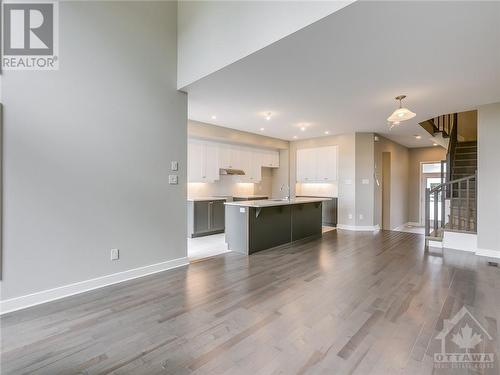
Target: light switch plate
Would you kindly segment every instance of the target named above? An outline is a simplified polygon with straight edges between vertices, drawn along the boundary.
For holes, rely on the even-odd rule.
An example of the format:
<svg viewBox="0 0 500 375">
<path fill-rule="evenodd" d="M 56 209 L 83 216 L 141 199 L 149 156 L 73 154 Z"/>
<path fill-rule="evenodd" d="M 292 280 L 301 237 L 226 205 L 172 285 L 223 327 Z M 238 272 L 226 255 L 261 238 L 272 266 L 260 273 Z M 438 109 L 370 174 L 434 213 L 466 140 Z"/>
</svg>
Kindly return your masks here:
<svg viewBox="0 0 500 375">
<path fill-rule="evenodd" d="M 111 249 L 110 258 L 112 260 L 118 260 L 119 258 L 119 249 Z"/>
<path fill-rule="evenodd" d="M 244 207 L 240 207 L 240 211 L 239 209 L 240 213 L 245 213 L 246 212 Z"/>
<path fill-rule="evenodd" d="M 169 184 L 174 185 L 178 184 L 178 176 L 176 175 L 169 175 Z"/>
<path fill-rule="evenodd" d="M 362 179 L 362 184 L 364 185 L 368 185 L 369 183 L 369 179 Z"/>
<path fill-rule="evenodd" d="M 347 185 L 351 185 L 352 184 L 352 180 L 348 179 L 346 180 L 345 181 L 346 186 Z"/>
<path fill-rule="evenodd" d="M 171 164 L 171 171 L 178 171 L 178 162 L 176 161 L 172 161 Z"/>
</svg>

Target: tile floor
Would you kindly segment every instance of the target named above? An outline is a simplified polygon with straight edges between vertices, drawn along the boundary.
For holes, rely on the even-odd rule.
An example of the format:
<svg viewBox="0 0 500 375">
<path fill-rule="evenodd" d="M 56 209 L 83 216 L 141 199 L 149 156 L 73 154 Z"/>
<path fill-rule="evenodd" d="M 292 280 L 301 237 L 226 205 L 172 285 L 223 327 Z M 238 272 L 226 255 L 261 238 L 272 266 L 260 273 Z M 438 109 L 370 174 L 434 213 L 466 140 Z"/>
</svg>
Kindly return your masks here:
<svg viewBox="0 0 500 375">
<path fill-rule="evenodd" d="M 227 245 L 225 242 L 225 233 L 201 237 L 193 238 L 188 238 L 188 257 L 190 261 L 197 260 L 210 257 L 228 252 Z"/>
</svg>

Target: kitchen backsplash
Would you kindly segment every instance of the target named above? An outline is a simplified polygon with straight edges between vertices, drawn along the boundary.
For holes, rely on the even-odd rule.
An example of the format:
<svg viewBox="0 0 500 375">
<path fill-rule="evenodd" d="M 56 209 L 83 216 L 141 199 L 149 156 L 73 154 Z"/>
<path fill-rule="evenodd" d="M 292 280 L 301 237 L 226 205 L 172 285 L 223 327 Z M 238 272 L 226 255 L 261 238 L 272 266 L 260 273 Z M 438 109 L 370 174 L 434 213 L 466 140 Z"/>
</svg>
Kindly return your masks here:
<svg viewBox="0 0 500 375">
<path fill-rule="evenodd" d="M 220 180 L 213 183 L 188 183 L 188 197 L 218 196 L 251 195 L 265 195 L 271 198 L 272 186 L 272 173 L 270 168 L 262 168 L 262 178 L 261 182 L 257 184 L 251 183 L 238 183 L 238 176 L 222 175 L 220 176 Z"/>
<path fill-rule="evenodd" d="M 337 184 L 333 183 L 296 183 L 296 195 L 299 196 L 301 195 L 306 196 L 335 197 L 338 197 L 338 193 Z"/>
</svg>

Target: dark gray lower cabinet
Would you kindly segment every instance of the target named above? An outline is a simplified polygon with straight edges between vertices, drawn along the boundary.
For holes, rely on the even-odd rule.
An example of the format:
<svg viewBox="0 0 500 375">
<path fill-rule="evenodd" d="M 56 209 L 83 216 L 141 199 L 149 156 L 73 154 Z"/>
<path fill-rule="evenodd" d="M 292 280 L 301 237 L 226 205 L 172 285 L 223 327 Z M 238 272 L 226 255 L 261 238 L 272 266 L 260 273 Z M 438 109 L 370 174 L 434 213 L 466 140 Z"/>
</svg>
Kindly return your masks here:
<svg viewBox="0 0 500 375">
<path fill-rule="evenodd" d="M 313 236 L 321 236 L 322 232 L 322 202 L 316 202 L 318 203 L 297 204 L 291 206 L 292 241 L 296 241 L 302 239 Z"/>
<path fill-rule="evenodd" d="M 225 215 L 224 200 L 214 200 L 212 201 L 188 201 L 188 235 L 191 237 L 199 237 L 224 232 L 225 228 Z"/>
<path fill-rule="evenodd" d="M 322 224 L 326 226 L 330 226 L 335 227 L 337 226 L 338 198 L 326 197 L 324 198 L 328 200 L 322 202 Z M 316 198 L 320 197 L 314 196 L 299 196 L 301 197 Z"/>
<path fill-rule="evenodd" d="M 210 230 L 215 231 L 225 231 L 225 212 L 224 201 L 215 201 L 211 203 L 211 208 L 209 203 L 210 219 Z"/>
<path fill-rule="evenodd" d="M 337 225 L 337 203 L 338 199 L 336 198 L 331 198 L 330 200 L 326 201 L 323 202 L 322 214 L 322 218 L 323 224 L 324 225 L 336 227 Z"/>
</svg>

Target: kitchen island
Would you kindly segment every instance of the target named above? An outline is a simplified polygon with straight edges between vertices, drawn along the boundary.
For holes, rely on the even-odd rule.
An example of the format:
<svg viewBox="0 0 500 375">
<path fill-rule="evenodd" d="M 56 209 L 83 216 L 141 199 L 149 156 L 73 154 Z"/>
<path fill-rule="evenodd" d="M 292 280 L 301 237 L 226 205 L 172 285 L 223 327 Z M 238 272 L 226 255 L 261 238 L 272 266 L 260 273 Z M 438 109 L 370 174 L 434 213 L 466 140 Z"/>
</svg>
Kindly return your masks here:
<svg viewBox="0 0 500 375">
<path fill-rule="evenodd" d="M 226 239 L 228 250 L 248 255 L 253 253 L 304 239 L 320 237 L 322 233 L 322 202 L 326 199 L 320 198 L 296 198 L 288 200 L 277 199 L 230 202 L 225 202 L 226 230 Z"/>
</svg>

